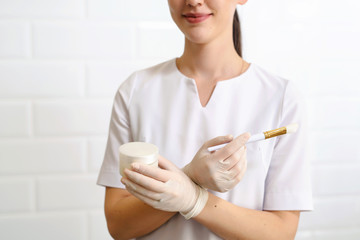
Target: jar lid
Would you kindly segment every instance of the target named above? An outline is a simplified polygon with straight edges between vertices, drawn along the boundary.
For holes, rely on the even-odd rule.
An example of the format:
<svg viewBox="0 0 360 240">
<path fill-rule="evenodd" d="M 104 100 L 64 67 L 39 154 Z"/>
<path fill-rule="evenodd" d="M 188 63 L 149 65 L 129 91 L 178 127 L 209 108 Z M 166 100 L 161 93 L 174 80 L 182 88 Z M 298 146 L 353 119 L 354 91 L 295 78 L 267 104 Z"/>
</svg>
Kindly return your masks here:
<svg viewBox="0 0 360 240">
<path fill-rule="evenodd" d="M 125 156 L 129 158 L 137 158 L 148 159 L 152 161 L 154 161 L 154 155 L 158 156 L 156 155 L 159 153 L 158 148 L 158 147 L 152 144 L 143 142 L 132 142 L 121 145 L 119 148 L 119 151 L 120 155 Z"/>
</svg>

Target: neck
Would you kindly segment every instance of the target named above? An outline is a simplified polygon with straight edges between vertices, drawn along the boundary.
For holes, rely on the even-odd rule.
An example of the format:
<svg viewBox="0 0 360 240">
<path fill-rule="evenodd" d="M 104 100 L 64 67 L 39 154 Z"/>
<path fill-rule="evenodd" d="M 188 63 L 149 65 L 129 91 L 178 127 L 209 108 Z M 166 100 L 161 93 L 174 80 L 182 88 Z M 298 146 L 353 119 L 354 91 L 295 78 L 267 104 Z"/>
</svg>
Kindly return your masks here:
<svg viewBox="0 0 360 240">
<path fill-rule="evenodd" d="M 187 76 L 196 79 L 210 79 L 215 82 L 232 78 L 241 74 L 245 63 L 237 53 L 233 46 L 233 42 L 225 42 L 219 43 L 213 42 L 205 44 L 199 44 L 191 42 L 186 39 L 184 53 L 177 61 L 178 69 Z"/>
</svg>

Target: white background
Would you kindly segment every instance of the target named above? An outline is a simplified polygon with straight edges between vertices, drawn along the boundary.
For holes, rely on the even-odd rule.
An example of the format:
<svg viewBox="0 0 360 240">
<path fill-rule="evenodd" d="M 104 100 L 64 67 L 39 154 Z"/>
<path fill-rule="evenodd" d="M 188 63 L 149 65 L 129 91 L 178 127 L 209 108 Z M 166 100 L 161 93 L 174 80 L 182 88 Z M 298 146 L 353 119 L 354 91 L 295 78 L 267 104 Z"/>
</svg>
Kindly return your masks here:
<svg viewBox="0 0 360 240">
<path fill-rule="evenodd" d="M 9 240 L 13 239 L 60 240 L 110 239 L 102 210 L 104 189 L 95 185 L 96 178 L 103 156 L 113 95 L 120 84 L 132 71 L 181 55 L 183 47 L 183 36 L 172 22 L 168 11 L 167 2 L 163 0 L 139 0 L 135 1 L 109 0 L 0 0 L 0 239 Z M 360 3 L 353 0 L 336 1 L 332 0 L 250 0 L 245 6 L 239 7 L 244 37 L 244 56 L 247 61 L 256 63 L 273 73 L 295 81 L 307 99 L 311 134 L 309 144 L 311 151 L 315 208 L 314 212 L 302 214 L 297 240 L 360 240 L 360 149 L 359 145 L 360 123 L 360 16 Z"/>
</svg>

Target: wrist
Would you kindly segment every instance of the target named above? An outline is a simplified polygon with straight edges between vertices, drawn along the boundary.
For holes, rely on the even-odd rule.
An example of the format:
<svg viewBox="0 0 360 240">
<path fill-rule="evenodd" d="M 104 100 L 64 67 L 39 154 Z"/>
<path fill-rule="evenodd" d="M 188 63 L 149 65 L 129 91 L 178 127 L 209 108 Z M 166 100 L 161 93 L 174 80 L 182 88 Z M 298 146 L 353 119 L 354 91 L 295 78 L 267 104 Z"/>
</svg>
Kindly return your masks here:
<svg viewBox="0 0 360 240">
<path fill-rule="evenodd" d="M 188 164 L 181 169 L 191 180 L 193 180 L 191 170 L 190 163 Z"/>
<path fill-rule="evenodd" d="M 191 166 L 191 163 L 187 164 L 184 168 L 183 166 L 182 170 L 195 184 L 198 184 L 197 178 L 196 178 Z"/>
<path fill-rule="evenodd" d="M 187 220 L 191 218 L 196 217 L 202 211 L 206 204 L 208 200 L 208 195 L 209 195 L 207 190 L 197 185 L 196 184 L 197 192 L 198 192 L 197 197 L 195 203 L 192 208 L 188 211 L 179 213 Z"/>
</svg>

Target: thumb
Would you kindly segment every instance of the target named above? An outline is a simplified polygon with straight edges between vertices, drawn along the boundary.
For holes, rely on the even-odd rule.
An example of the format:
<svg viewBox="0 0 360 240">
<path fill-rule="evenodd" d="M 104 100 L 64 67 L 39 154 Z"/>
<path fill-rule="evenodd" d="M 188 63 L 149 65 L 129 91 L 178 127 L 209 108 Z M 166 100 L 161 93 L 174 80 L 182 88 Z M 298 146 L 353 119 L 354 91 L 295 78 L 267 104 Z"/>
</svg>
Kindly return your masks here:
<svg viewBox="0 0 360 240">
<path fill-rule="evenodd" d="M 224 136 L 220 136 L 212 139 L 204 143 L 203 147 L 207 149 L 207 148 L 218 145 L 230 142 L 233 140 L 233 136 L 232 135 L 228 135 Z"/>
<path fill-rule="evenodd" d="M 179 169 L 177 166 L 167 159 L 160 155 L 159 155 L 158 159 L 158 163 L 159 167 L 165 170 L 176 171 L 180 170 Z"/>
</svg>

